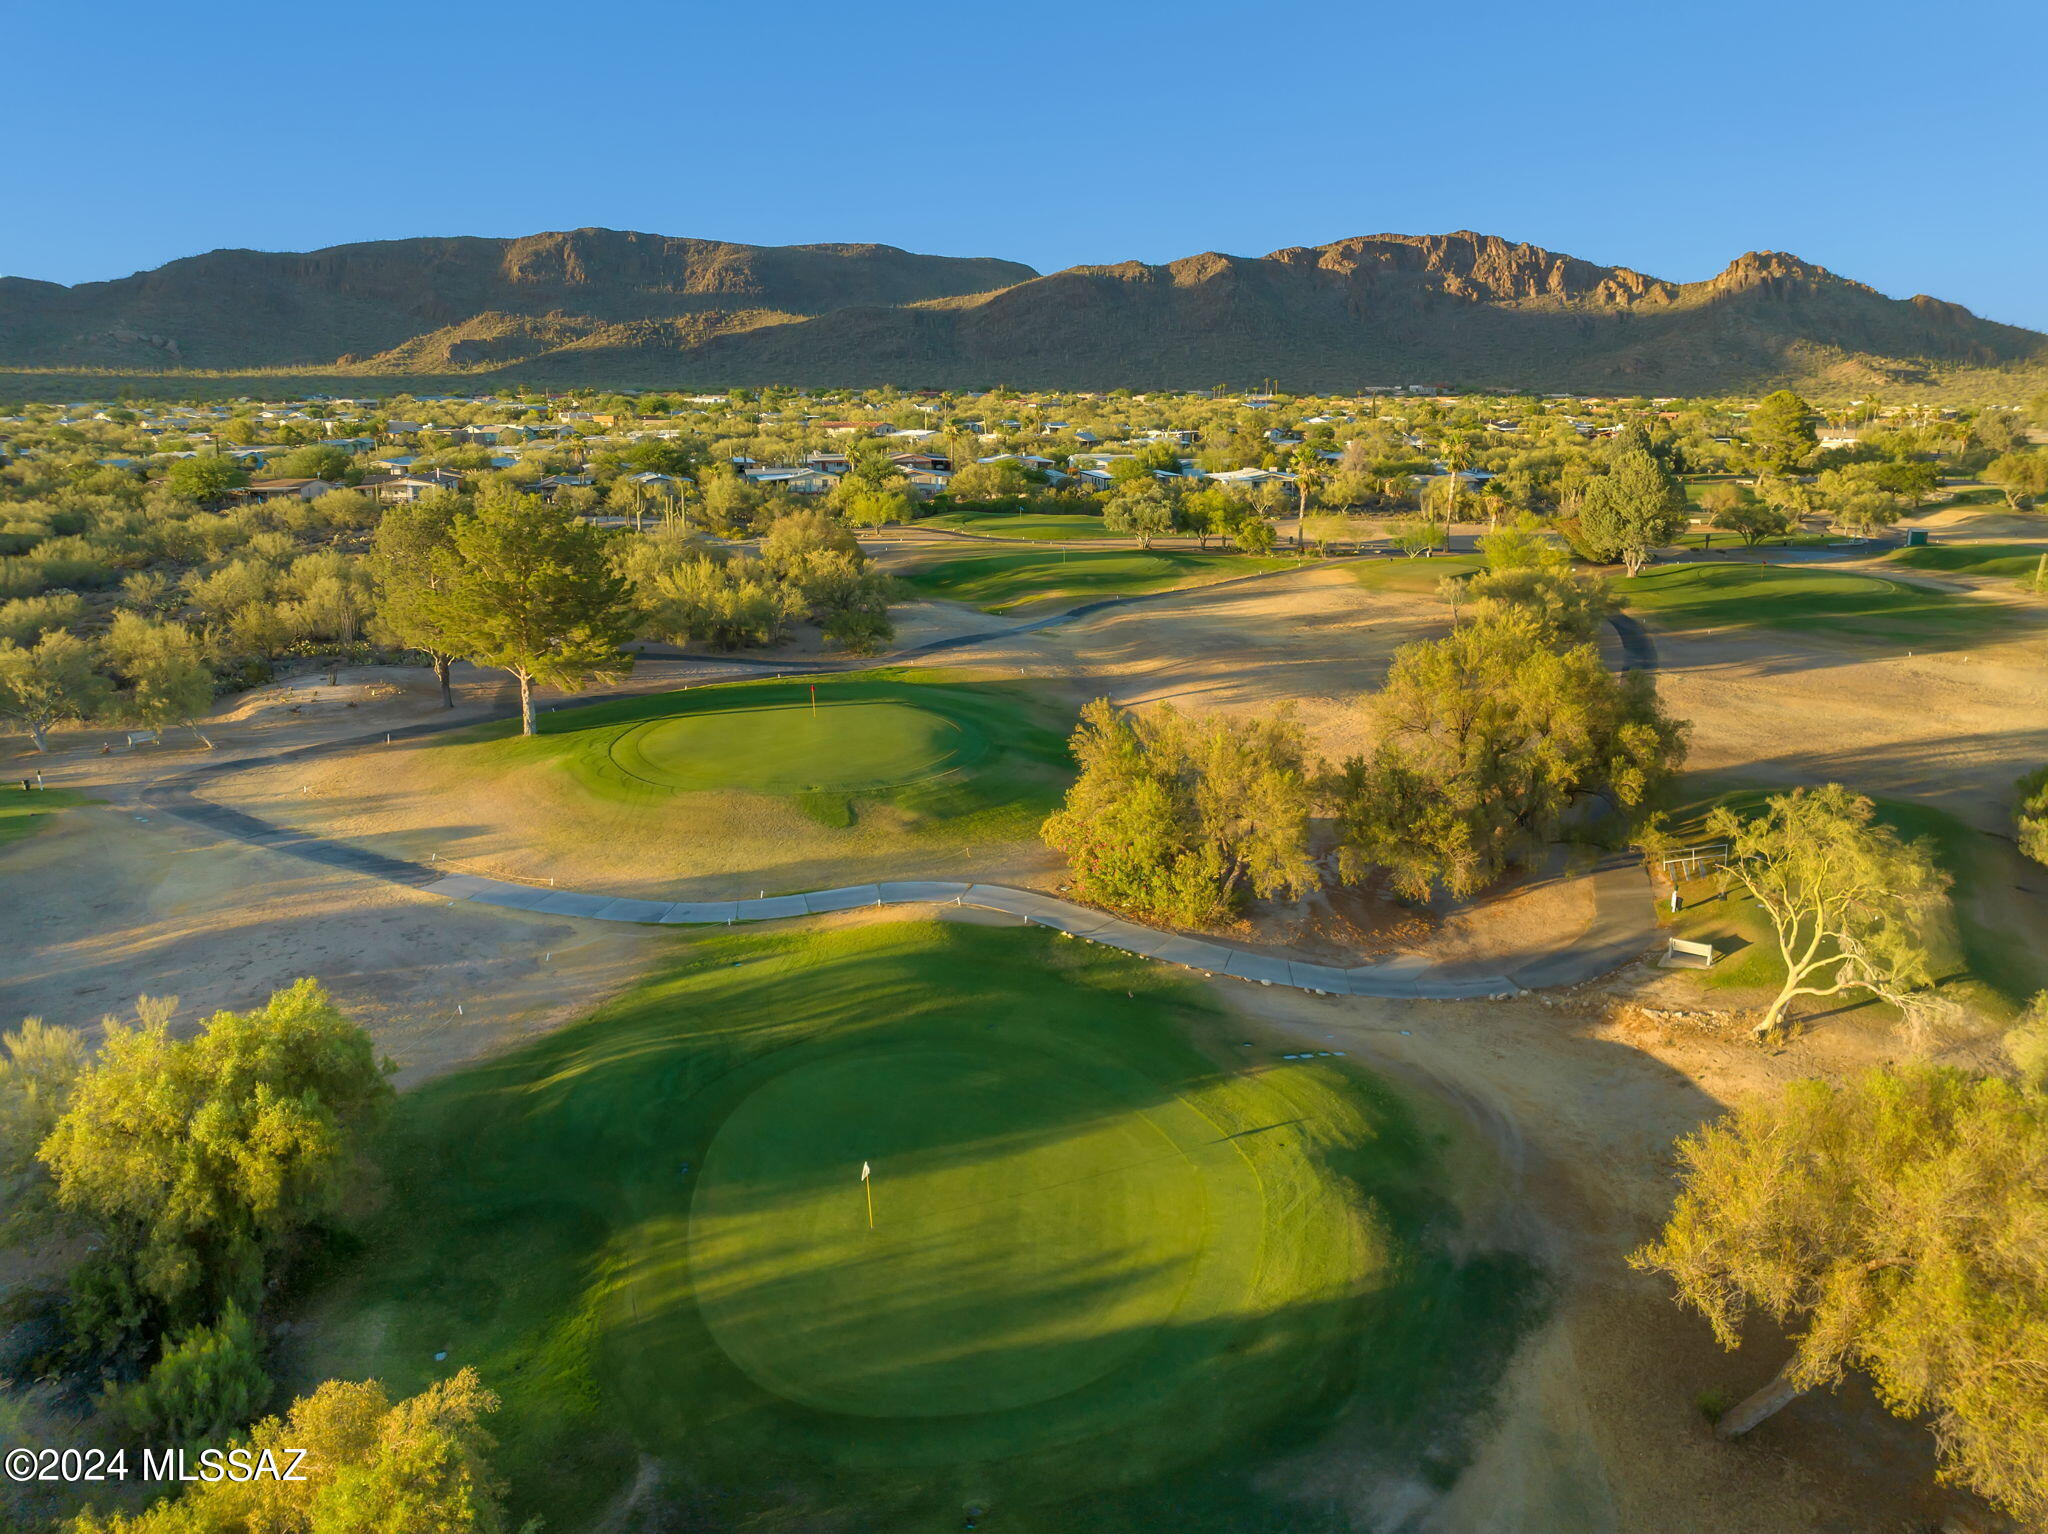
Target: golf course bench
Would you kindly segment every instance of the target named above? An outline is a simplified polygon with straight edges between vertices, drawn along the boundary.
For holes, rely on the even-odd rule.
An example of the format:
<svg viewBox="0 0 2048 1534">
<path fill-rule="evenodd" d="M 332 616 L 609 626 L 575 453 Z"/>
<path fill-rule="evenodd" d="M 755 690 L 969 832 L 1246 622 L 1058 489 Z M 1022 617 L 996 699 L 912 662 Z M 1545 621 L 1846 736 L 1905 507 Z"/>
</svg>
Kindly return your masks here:
<svg viewBox="0 0 2048 1534">
<path fill-rule="evenodd" d="M 1667 941 L 1667 950 L 1661 965 L 1666 968 L 1705 969 L 1711 968 L 1719 956 L 1711 942 L 1699 942 L 1673 937 Z"/>
</svg>

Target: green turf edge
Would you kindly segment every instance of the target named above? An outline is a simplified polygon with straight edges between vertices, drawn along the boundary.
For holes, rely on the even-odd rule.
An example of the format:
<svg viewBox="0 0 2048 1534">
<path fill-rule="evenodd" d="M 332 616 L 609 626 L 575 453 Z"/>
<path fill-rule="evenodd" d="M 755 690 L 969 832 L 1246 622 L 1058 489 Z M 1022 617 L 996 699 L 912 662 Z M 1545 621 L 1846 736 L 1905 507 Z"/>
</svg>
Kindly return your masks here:
<svg viewBox="0 0 2048 1534">
<path fill-rule="evenodd" d="M 1445 554 L 1425 557 L 1372 559 L 1349 562 L 1345 567 L 1354 581 L 1365 590 L 1433 593 L 1441 581 L 1447 578 L 1465 578 L 1487 567 L 1484 556 L 1473 554 Z"/>
<path fill-rule="evenodd" d="M 1983 544 L 1938 544 L 1900 549 L 1887 556 L 1884 562 L 1915 570 L 1952 574 L 2011 578 L 2031 581 L 2040 569 L 2047 545 L 2004 542 Z"/>
<path fill-rule="evenodd" d="M 537 736 L 519 735 L 516 721 L 493 721 L 437 735 L 425 744 L 429 750 L 463 752 L 477 775 L 499 775 L 542 761 L 556 761 L 584 790 L 609 801 L 634 804 L 657 816 L 680 790 L 642 782 L 618 771 L 609 756 L 614 739 L 637 725 L 708 707 L 743 707 L 760 698 L 795 701 L 807 698 L 813 685 L 822 699 L 866 696 L 899 700 L 973 720 L 991 748 L 965 771 L 919 782 L 861 790 L 830 786 L 763 797 L 786 798 L 828 830 L 852 826 L 863 804 L 884 804 L 906 817 L 908 835 L 995 842 L 1030 838 L 1057 803 L 1073 771 L 1066 743 L 1073 713 L 1026 682 L 988 679 L 971 670 L 948 668 L 877 668 L 796 679 L 743 679 L 553 710 L 540 716 Z"/>
<path fill-rule="evenodd" d="M 1117 536 L 1108 532 L 1100 516 L 1087 514 L 1019 514 L 1011 512 L 949 512 L 919 519 L 913 526 L 919 528 L 937 528 L 986 536 L 1033 541 L 1058 541 L 1070 539 L 1097 539 Z"/>
</svg>

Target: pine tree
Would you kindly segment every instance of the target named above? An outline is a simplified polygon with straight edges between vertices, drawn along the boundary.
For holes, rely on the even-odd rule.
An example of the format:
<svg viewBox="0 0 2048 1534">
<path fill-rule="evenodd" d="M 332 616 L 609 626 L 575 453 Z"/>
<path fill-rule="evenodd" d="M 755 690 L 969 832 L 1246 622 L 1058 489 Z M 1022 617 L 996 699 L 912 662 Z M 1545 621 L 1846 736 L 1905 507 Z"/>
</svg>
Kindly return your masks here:
<svg viewBox="0 0 2048 1534">
<path fill-rule="evenodd" d="M 633 657 L 620 647 L 634 635 L 635 619 L 630 583 L 614 570 L 606 554 L 605 535 L 565 509 L 530 496 L 497 490 L 481 496 L 473 513 L 455 519 L 449 549 L 440 556 L 442 586 L 424 603 L 432 625 L 474 663 L 510 672 L 519 684 L 522 734 L 538 733 L 532 690 L 536 682 L 574 692 L 594 679 L 629 671 Z"/>
</svg>

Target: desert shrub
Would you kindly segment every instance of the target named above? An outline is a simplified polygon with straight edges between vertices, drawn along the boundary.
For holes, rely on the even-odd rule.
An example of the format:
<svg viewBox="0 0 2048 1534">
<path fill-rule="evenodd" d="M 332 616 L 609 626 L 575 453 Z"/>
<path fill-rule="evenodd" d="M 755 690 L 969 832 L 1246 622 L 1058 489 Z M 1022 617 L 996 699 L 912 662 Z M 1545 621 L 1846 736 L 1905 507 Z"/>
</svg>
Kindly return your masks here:
<svg viewBox="0 0 2048 1534">
<path fill-rule="evenodd" d="M 2003 1039 L 2004 1049 L 2021 1081 L 2035 1091 L 2048 1091 L 2048 992 L 2038 993 Z"/>
<path fill-rule="evenodd" d="M 38 568 L 41 590 L 53 587 L 76 588 L 97 588 L 112 585 L 118 578 L 116 566 L 110 550 L 85 537 L 72 536 L 51 539 L 39 545 L 29 558 Z"/>
<path fill-rule="evenodd" d="M 0 557 L 0 599 L 16 599 L 31 596 L 43 590 L 45 583 L 40 563 L 29 556 Z"/>
<path fill-rule="evenodd" d="M 68 627 L 78 622 L 85 613 L 85 602 L 76 593 L 55 592 L 39 596 L 13 599 L 0 604 L 0 642 L 10 641 L 24 647 L 32 647 L 44 632 Z"/>
<path fill-rule="evenodd" d="M 194 1327 L 168 1342 L 160 1358 L 142 1381 L 109 1391 L 108 1404 L 116 1417 L 136 1436 L 158 1442 L 188 1443 L 216 1441 L 247 1425 L 267 1401 L 272 1384 L 262 1368 L 253 1324 L 240 1308 L 230 1304 L 218 1325 Z"/>
<path fill-rule="evenodd" d="M 2018 780 L 2018 797 L 2015 809 L 2016 836 L 2021 852 L 2035 861 L 2048 864 L 2048 767 L 2044 767 Z"/>
<path fill-rule="evenodd" d="M 1297 719 L 1285 707 L 1261 719 L 1190 719 L 1166 705 L 1140 715 L 1099 698 L 1086 706 L 1069 744 L 1081 771 L 1062 804 L 1041 828 L 1045 844 L 1067 855 L 1075 892 L 1091 902 L 1182 925 L 1205 926 L 1223 918 L 1252 896 L 1298 900 L 1319 883 L 1308 849 L 1308 772 L 1305 736 Z"/>
</svg>

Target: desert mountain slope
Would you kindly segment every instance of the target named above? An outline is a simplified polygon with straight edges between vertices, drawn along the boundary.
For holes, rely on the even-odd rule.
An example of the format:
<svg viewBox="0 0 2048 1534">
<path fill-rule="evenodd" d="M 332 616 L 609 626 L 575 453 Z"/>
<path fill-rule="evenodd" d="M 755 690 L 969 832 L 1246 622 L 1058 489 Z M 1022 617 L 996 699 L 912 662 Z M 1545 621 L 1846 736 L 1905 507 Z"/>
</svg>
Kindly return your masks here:
<svg viewBox="0 0 2048 1534">
<path fill-rule="evenodd" d="M 533 327 L 536 342 L 572 328 L 733 313 L 809 316 L 849 304 L 896 305 L 1012 284 L 1036 274 L 1017 262 L 917 255 L 883 245 L 753 246 L 587 228 L 512 239 L 428 238 L 372 242 L 294 255 L 230 249 L 187 258 L 116 281 L 65 286 L 0 278 L 0 364 L 50 366 L 119 365 L 230 369 L 333 364 L 344 357 L 372 357 L 433 333 L 491 316 L 554 322 Z"/>
<path fill-rule="evenodd" d="M 2048 338 L 1922 295 L 1899 301 L 1785 253 L 1748 253 L 1705 282 L 1676 283 L 1469 231 L 1433 236 L 1373 235 L 1250 258 L 1208 252 L 1161 265 L 1080 266 L 1041 276 L 1014 262 L 922 256 L 873 244 L 758 247 L 596 229 L 504 240 L 453 238 L 378 242 L 295 255 L 216 251 L 118 281 L 76 287 L 0 279 L 0 366 L 251 369 L 316 368 L 392 377 L 513 372 L 527 381 L 600 384 L 1016 385 L 1026 387 L 1185 387 L 1272 377 L 1295 389 L 1424 382 L 1499 388 L 1703 392 L 1803 383 L 1859 388 L 1931 382 L 1958 370 L 2048 368 Z"/>
</svg>

